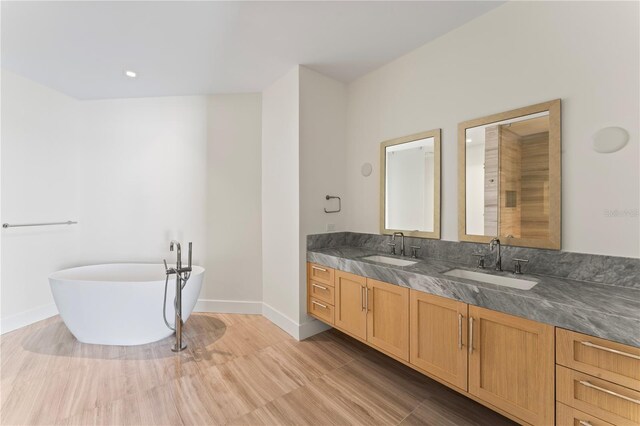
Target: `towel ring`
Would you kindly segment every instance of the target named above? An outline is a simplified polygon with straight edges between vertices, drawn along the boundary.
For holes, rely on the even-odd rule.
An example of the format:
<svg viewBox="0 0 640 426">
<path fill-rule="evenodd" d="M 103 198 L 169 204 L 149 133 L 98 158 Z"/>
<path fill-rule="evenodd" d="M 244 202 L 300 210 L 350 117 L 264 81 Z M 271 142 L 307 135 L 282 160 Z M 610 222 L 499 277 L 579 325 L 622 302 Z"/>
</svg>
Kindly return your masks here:
<svg viewBox="0 0 640 426">
<path fill-rule="evenodd" d="M 341 211 L 341 198 L 338 196 L 336 196 L 326 195 L 326 200 L 335 199 L 339 200 L 338 201 L 338 209 L 336 210 L 328 210 L 325 208 L 324 207 L 324 212 L 327 213 L 336 213 Z"/>
</svg>

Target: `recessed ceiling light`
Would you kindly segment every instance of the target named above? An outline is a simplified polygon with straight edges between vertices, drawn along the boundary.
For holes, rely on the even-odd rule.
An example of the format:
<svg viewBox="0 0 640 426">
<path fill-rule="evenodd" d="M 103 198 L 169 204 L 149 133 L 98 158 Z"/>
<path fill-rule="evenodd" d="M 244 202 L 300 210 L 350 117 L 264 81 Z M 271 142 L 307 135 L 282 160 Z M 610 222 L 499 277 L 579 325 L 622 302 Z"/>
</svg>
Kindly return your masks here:
<svg viewBox="0 0 640 426">
<path fill-rule="evenodd" d="M 136 72 L 129 70 L 127 70 L 124 72 L 127 77 L 132 78 L 136 78 L 137 74 Z"/>
<path fill-rule="evenodd" d="M 467 144 L 468 143 L 471 143 L 472 141 L 472 139 L 466 139 Z"/>
</svg>

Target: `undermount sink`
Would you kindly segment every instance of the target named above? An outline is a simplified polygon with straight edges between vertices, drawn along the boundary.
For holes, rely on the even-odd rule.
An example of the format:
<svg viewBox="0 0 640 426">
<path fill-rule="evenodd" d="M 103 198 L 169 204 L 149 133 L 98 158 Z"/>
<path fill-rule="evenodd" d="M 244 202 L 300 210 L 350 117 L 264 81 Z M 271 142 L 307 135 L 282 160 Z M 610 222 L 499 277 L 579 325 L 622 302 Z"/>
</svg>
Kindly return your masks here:
<svg viewBox="0 0 640 426">
<path fill-rule="evenodd" d="M 446 275 L 476 281 L 524 290 L 531 290 L 537 283 L 537 282 L 529 280 L 508 277 L 496 275 L 459 269 L 453 269 L 443 274 Z"/>
<path fill-rule="evenodd" d="M 380 263 L 384 263 L 396 266 L 408 266 L 417 263 L 416 261 L 412 261 L 400 259 L 395 258 L 391 257 L 376 255 L 364 257 L 362 259 Z"/>
</svg>

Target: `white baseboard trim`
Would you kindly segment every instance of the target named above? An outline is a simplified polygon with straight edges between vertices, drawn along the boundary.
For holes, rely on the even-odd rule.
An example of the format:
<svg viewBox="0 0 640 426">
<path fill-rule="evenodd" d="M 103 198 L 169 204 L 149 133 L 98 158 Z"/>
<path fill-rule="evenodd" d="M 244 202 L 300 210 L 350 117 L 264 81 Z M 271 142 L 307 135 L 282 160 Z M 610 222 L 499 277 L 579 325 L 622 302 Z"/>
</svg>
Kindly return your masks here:
<svg viewBox="0 0 640 426">
<path fill-rule="evenodd" d="M 198 299 L 193 312 L 206 312 L 248 314 L 261 314 L 296 339 L 302 340 L 332 328 L 318 320 L 311 319 L 305 323 L 299 324 L 271 306 L 265 303 L 256 301 L 236 301 L 205 299 Z M 24 312 L 0 319 L 0 334 L 4 334 L 56 315 L 58 311 L 55 303 L 38 307 Z"/>
<path fill-rule="evenodd" d="M 289 334 L 297 340 L 299 341 L 332 328 L 330 326 L 314 319 L 310 319 L 310 321 L 300 324 L 293 320 L 274 308 L 263 302 L 263 308 L 262 315 Z"/>
<path fill-rule="evenodd" d="M 56 315 L 59 313 L 55 304 L 48 304 L 50 305 L 45 305 L 23 312 L 0 319 L 0 334 L 4 334 L 34 323 Z"/>
<path fill-rule="evenodd" d="M 263 308 L 263 303 L 258 301 L 243 301 L 204 299 L 199 299 L 195 305 L 194 312 L 206 312 L 225 313 L 248 314 L 262 314 Z"/>
<path fill-rule="evenodd" d="M 311 319 L 304 323 L 299 325 L 299 335 L 298 340 L 304 340 L 312 336 L 333 328 L 330 325 L 326 324 L 321 321 L 315 319 Z"/>
<path fill-rule="evenodd" d="M 300 340 L 299 336 L 299 332 L 300 324 L 299 324 L 282 313 L 269 305 L 263 302 L 262 315 L 268 319 L 273 323 L 295 338 L 295 339 Z"/>
</svg>

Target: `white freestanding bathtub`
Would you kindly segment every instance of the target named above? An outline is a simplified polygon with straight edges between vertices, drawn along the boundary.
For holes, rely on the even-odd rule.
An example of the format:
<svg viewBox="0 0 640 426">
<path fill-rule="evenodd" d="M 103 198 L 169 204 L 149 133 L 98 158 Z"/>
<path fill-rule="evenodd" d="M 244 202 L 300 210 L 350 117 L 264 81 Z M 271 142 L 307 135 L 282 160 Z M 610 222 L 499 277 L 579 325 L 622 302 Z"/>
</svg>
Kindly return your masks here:
<svg viewBox="0 0 640 426">
<path fill-rule="evenodd" d="M 107 264 L 73 268 L 59 271 L 50 275 L 49 280 L 53 296 L 61 317 L 71 332 L 80 342 L 93 344 L 114 345 L 137 345 L 149 343 L 165 338 L 174 332 L 165 326 L 163 319 L 163 302 L 165 279 L 165 269 L 163 264 Z M 194 266 L 189 279 L 183 290 L 182 301 L 184 322 L 188 319 L 196 303 L 201 289 L 205 268 Z M 167 320 L 173 327 L 175 318 L 174 300 L 175 294 L 175 275 L 170 275 L 167 292 Z"/>
</svg>

